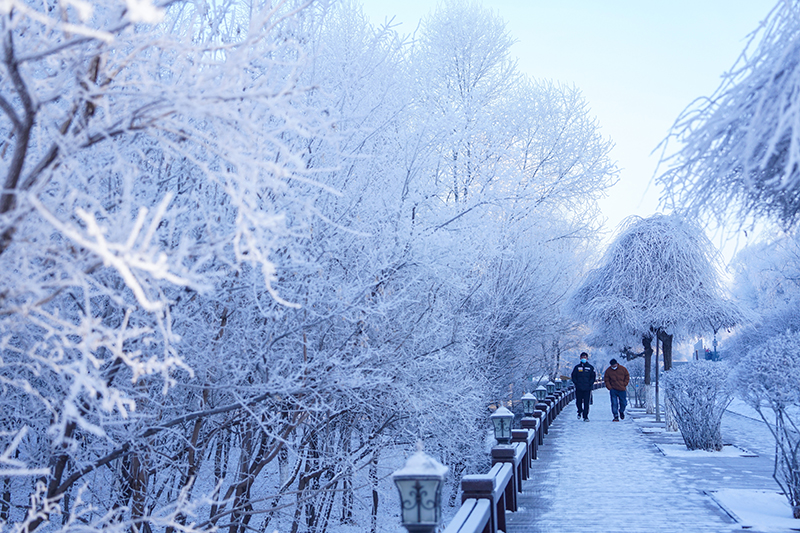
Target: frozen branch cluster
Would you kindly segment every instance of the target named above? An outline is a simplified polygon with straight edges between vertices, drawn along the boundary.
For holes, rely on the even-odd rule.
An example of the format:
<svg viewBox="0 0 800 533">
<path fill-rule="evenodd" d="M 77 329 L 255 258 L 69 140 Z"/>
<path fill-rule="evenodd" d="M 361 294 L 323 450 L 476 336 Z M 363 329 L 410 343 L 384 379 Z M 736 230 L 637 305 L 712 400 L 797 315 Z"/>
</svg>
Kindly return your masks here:
<svg viewBox="0 0 800 533">
<path fill-rule="evenodd" d="M 698 100 L 677 119 L 671 135 L 683 147 L 664 162 L 670 167 L 658 180 L 664 187 L 664 203 L 686 208 L 692 217 L 704 212 L 712 214 L 722 222 L 741 227 L 752 217 L 765 217 L 789 226 L 795 223 L 800 212 L 800 127 L 800 4 L 797 0 L 780 1 L 758 29 L 752 33 L 747 46 L 714 95 Z"/>
<path fill-rule="evenodd" d="M 752 348 L 741 362 L 736 373 L 737 388 L 741 391 L 744 398 L 759 414 L 770 430 L 775 440 L 776 447 L 774 477 L 792 507 L 795 518 L 800 518 L 800 364 L 797 357 L 797 347 L 800 340 L 800 333 L 788 331 L 780 335 L 777 335 Z"/>
<path fill-rule="evenodd" d="M 738 361 L 735 374 L 736 388 L 747 402 L 757 411 L 773 435 L 776 447 L 774 476 L 794 510 L 795 517 L 800 517 L 800 426 L 800 369 L 797 360 L 797 346 L 800 339 L 800 290 L 800 243 L 797 233 L 778 236 L 771 240 L 752 245 L 739 253 L 734 262 L 736 270 L 735 287 L 737 297 L 759 317 L 752 325 L 737 332 L 731 343 L 730 353 Z"/>
<path fill-rule="evenodd" d="M 578 89 L 522 77 L 509 55 L 510 38 L 501 19 L 473 4 L 447 1 L 425 21 L 413 42 L 386 26 L 372 26 L 355 3 L 290 0 L 243 3 L 48 0 L 0 0 L 0 156 L 3 184 L 0 200 L 0 469 L 0 522 L 8 532 L 118 530 L 133 533 L 227 530 L 327 531 L 335 527 L 377 528 L 378 517 L 395 511 L 371 505 L 388 487 L 387 473 L 401 450 L 422 437 L 457 477 L 479 466 L 487 403 L 521 396 L 526 377 L 556 373 L 559 354 L 578 340 L 563 309 L 566 296 L 583 270 L 599 228 L 597 200 L 617 178 L 609 140 L 601 136 Z"/>
<path fill-rule="evenodd" d="M 729 376 L 730 369 L 724 363 L 700 360 L 676 367 L 664 374 L 664 391 L 669 401 L 668 408 L 672 409 L 686 446 L 690 450 L 721 451 L 723 446 L 721 431 L 721 419 L 732 398 Z"/>
</svg>

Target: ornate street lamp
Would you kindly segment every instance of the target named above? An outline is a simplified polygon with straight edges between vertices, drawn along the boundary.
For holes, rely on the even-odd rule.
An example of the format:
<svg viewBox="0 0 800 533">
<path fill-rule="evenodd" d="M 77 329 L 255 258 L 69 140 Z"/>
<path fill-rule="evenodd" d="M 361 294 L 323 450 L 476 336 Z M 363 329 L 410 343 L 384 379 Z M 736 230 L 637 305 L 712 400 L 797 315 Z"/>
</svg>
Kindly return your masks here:
<svg viewBox="0 0 800 533">
<path fill-rule="evenodd" d="M 555 392 L 555 385 L 556 384 L 551 381 L 549 381 L 546 386 L 546 390 L 548 395 L 553 395 Z"/>
<path fill-rule="evenodd" d="M 404 467 L 392 473 L 392 478 L 396 485 L 400 495 L 402 524 L 409 533 L 433 533 L 441 522 L 441 494 L 445 476 L 448 469 L 433 458 L 422 451 L 422 442 L 418 440 L 417 451 L 407 461 Z"/>
<path fill-rule="evenodd" d="M 526 393 L 521 397 L 522 402 L 523 410 L 525 417 L 532 417 L 535 411 L 535 405 L 537 402 L 537 397 L 530 393 Z"/>
<path fill-rule="evenodd" d="M 501 406 L 489 417 L 493 424 L 495 439 L 502 444 L 510 444 L 512 437 L 512 425 L 514 416 L 513 413 L 506 408 Z"/>
<path fill-rule="evenodd" d="M 537 399 L 541 401 L 545 399 L 547 395 L 547 389 L 542 385 L 540 385 L 536 388 L 534 392 L 536 396 Z"/>
<path fill-rule="evenodd" d="M 555 383 L 555 387 L 556 391 L 562 391 L 564 387 L 563 386 L 563 382 L 561 378 L 556 378 Z"/>
</svg>

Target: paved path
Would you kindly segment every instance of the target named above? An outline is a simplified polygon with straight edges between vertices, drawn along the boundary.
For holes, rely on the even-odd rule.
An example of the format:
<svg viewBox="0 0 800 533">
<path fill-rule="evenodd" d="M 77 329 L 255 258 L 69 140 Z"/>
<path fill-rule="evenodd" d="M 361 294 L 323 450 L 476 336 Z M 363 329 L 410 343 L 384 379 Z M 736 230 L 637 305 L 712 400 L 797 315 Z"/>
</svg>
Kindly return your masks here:
<svg viewBox="0 0 800 533">
<path fill-rule="evenodd" d="M 654 416 L 631 408 L 625 421 L 612 423 L 607 390 L 594 390 L 594 402 L 588 423 L 576 419 L 574 402 L 567 406 L 557 418 L 540 450 L 540 458 L 535 465 L 520 497 L 520 510 L 508 515 L 507 533 L 569 532 L 574 533 L 647 533 L 665 531 L 673 532 L 712 533 L 741 531 L 741 527 L 703 491 L 719 488 L 777 488 L 771 477 L 771 458 L 763 455 L 757 458 L 715 458 L 701 461 L 664 456 L 654 444 L 661 443 L 683 443 L 679 433 L 664 433 L 654 421 Z"/>
</svg>

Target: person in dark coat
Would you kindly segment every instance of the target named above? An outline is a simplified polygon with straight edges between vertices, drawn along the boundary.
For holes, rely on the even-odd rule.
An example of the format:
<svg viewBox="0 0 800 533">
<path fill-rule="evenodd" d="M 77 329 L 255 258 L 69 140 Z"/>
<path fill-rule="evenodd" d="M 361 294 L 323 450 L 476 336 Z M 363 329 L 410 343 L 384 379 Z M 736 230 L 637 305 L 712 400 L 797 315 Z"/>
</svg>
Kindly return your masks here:
<svg viewBox="0 0 800 533">
<path fill-rule="evenodd" d="M 588 363 L 588 353 L 584 352 L 580 354 L 580 363 L 574 367 L 571 376 L 575 389 L 575 394 L 578 413 L 578 419 L 583 418 L 584 421 L 589 421 L 588 415 L 592 388 L 596 379 L 596 373 L 594 367 Z"/>
</svg>

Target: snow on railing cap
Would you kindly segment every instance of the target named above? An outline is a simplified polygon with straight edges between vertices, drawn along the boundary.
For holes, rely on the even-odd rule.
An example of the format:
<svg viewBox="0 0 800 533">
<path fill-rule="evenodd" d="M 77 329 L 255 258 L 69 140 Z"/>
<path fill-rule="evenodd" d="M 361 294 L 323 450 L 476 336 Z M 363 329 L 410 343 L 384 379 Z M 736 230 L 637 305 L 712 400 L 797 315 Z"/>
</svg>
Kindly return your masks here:
<svg viewBox="0 0 800 533">
<path fill-rule="evenodd" d="M 422 441 L 417 441 L 417 450 L 407 461 L 404 467 L 396 471 L 392 475 L 393 478 L 398 477 L 435 476 L 442 477 L 448 472 L 449 468 L 441 464 L 434 458 L 424 453 Z"/>
</svg>

